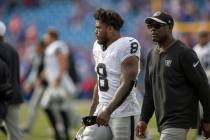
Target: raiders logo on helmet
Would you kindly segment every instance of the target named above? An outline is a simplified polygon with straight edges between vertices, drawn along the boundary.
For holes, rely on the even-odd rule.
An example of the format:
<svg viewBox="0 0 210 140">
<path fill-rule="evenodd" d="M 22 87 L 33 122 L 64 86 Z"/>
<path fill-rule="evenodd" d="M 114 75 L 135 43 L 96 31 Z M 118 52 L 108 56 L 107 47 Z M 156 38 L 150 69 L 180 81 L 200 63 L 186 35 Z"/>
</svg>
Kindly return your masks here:
<svg viewBox="0 0 210 140">
<path fill-rule="evenodd" d="M 96 120 L 97 116 L 85 116 L 87 117 L 83 117 L 82 120 L 83 120 L 83 124 L 86 126 L 88 126 L 96 124 Z"/>
<path fill-rule="evenodd" d="M 81 127 L 78 131 L 76 135 L 75 140 L 82 140 L 83 136 L 83 132 L 85 127 L 88 126 L 90 126 L 96 124 L 96 120 L 97 116 L 86 116 L 82 118 L 82 123 L 83 121 L 84 126 Z"/>
</svg>

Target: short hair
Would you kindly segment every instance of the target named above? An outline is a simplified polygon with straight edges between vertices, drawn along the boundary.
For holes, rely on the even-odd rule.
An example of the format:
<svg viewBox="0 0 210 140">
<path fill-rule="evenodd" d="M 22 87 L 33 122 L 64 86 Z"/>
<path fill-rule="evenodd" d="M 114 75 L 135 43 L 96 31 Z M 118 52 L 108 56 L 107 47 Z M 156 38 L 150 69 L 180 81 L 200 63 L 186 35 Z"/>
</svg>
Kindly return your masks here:
<svg viewBox="0 0 210 140">
<path fill-rule="evenodd" d="M 204 36 L 204 38 L 209 36 L 209 32 L 205 31 L 201 31 L 200 33 L 199 31 L 199 37 L 203 38 Z"/>
<path fill-rule="evenodd" d="M 98 8 L 100 9 L 97 9 L 94 15 L 94 18 L 97 20 L 99 20 L 108 25 L 113 27 L 114 29 L 119 31 L 123 25 L 124 23 L 124 21 L 120 15 L 116 12 L 112 10 L 106 10 L 102 8 Z"/>
<path fill-rule="evenodd" d="M 52 28 L 49 28 L 47 31 L 48 34 L 53 38 L 57 40 L 59 38 L 59 34 L 57 30 Z"/>
</svg>

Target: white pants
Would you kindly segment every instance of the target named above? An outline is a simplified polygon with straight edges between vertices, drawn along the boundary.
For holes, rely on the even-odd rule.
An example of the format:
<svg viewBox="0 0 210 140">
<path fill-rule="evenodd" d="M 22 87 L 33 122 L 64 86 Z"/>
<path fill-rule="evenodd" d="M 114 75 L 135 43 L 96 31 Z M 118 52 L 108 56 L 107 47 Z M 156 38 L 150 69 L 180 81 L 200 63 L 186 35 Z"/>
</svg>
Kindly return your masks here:
<svg viewBox="0 0 210 140">
<path fill-rule="evenodd" d="M 168 128 L 161 131 L 161 133 L 160 140 L 186 140 L 187 138 L 187 136 L 189 129 L 175 128 Z"/>
<path fill-rule="evenodd" d="M 98 127 L 98 125 L 93 125 L 85 128 L 84 132 L 83 133 L 83 140 L 137 140 L 137 138 L 135 136 L 135 130 L 134 130 L 139 117 L 140 116 L 128 116 L 130 117 L 112 118 L 111 118 L 109 122 L 109 126 L 106 127 L 102 126 Z"/>
</svg>

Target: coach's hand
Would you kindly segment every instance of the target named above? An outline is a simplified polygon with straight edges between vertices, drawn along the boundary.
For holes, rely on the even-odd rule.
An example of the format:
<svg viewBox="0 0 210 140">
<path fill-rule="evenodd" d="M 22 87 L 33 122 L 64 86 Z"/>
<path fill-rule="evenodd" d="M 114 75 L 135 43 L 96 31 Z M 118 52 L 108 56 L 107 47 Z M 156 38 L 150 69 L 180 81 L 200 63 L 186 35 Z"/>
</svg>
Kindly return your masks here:
<svg viewBox="0 0 210 140">
<path fill-rule="evenodd" d="M 110 118 L 110 114 L 105 110 L 103 111 L 102 112 L 98 114 L 96 121 L 99 126 L 108 126 L 108 123 Z"/>
<path fill-rule="evenodd" d="M 210 138 L 210 123 L 203 123 L 203 129 L 204 135 L 206 138 L 206 139 Z"/>
<path fill-rule="evenodd" d="M 136 131 L 135 129 L 136 133 L 136 136 L 140 138 L 145 138 L 145 134 L 147 127 L 147 123 L 143 121 L 139 121 L 136 127 Z"/>
</svg>

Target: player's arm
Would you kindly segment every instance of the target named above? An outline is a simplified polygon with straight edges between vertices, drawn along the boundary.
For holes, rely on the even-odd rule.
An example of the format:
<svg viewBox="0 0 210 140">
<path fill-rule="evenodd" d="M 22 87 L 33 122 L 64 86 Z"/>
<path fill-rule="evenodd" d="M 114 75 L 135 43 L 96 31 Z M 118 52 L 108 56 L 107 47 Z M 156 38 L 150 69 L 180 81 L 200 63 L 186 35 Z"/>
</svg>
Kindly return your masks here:
<svg viewBox="0 0 210 140">
<path fill-rule="evenodd" d="M 122 62 L 121 67 L 120 85 L 116 92 L 114 97 L 113 98 L 111 102 L 108 106 L 106 110 L 109 115 L 117 108 L 120 106 L 130 93 L 132 90 L 134 86 L 136 81 L 136 77 L 138 73 L 139 63 L 139 58 L 136 56 L 131 56 L 127 58 Z"/>
<path fill-rule="evenodd" d="M 68 58 L 68 54 L 67 53 L 63 53 L 61 50 L 57 50 L 57 52 L 56 53 L 59 66 L 59 76 L 57 80 L 58 84 L 62 78 L 64 73 L 67 71 L 68 67 L 68 60 L 67 62 Z"/>
<path fill-rule="evenodd" d="M 97 83 L 99 82 L 96 82 L 94 89 L 92 102 L 91 105 L 89 114 L 91 117 L 94 113 L 98 104 L 98 97 L 99 99 L 98 94 L 98 84 Z"/>
</svg>

